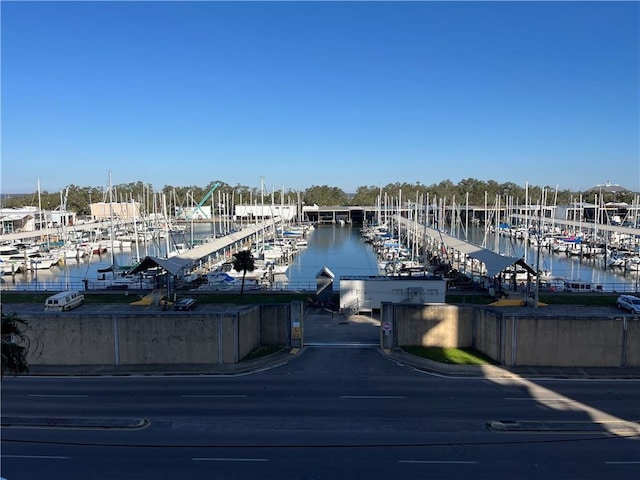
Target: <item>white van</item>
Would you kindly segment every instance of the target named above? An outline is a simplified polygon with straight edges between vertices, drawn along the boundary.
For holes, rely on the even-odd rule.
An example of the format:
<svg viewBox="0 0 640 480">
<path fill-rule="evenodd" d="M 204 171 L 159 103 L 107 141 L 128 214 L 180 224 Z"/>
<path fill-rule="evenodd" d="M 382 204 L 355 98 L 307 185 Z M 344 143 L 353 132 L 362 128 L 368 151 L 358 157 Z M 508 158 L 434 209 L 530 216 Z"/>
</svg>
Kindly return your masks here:
<svg viewBox="0 0 640 480">
<path fill-rule="evenodd" d="M 45 302 L 45 310 L 67 311 L 80 305 L 84 302 L 84 295 L 76 291 L 64 291 L 47 298 Z"/>
</svg>

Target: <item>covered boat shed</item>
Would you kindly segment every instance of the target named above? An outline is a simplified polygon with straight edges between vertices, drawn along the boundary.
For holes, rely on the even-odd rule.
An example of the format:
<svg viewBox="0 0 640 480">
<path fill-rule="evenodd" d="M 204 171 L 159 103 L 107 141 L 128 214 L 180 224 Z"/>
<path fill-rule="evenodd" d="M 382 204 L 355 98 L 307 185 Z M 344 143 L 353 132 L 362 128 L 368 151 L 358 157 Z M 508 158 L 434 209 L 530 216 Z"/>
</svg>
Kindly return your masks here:
<svg viewBox="0 0 640 480">
<path fill-rule="evenodd" d="M 520 266 L 532 275 L 536 275 L 536 271 L 521 258 L 503 255 L 458 238 L 436 229 L 423 225 L 419 225 L 414 222 L 403 217 L 395 216 L 406 229 L 417 228 L 435 243 L 445 247 L 448 250 L 455 250 L 464 254 L 484 264 L 487 272 L 487 277 L 494 278 L 509 267 L 517 265 Z"/>
<path fill-rule="evenodd" d="M 487 275 L 492 278 L 498 275 L 509 267 L 516 265 L 520 266 L 529 272 L 530 274 L 535 275 L 536 271 L 521 258 L 502 255 L 445 233 L 429 227 L 425 227 L 429 236 L 440 240 L 447 249 L 452 249 L 463 253 L 469 257 L 483 263 L 486 267 Z"/>
<path fill-rule="evenodd" d="M 282 221 L 279 217 L 269 221 L 247 227 L 237 232 L 231 233 L 224 236 L 202 244 L 190 249 L 183 253 L 169 258 L 155 257 L 146 257 L 135 267 L 131 270 L 130 274 L 136 274 L 154 268 L 160 267 L 175 278 L 183 278 L 188 271 L 194 267 L 196 263 L 200 262 L 210 256 L 226 250 L 230 251 L 239 248 L 253 237 L 257 236 L 261 231 L 266 230 L 275 229 L 276 224 Z"/>
</svg>

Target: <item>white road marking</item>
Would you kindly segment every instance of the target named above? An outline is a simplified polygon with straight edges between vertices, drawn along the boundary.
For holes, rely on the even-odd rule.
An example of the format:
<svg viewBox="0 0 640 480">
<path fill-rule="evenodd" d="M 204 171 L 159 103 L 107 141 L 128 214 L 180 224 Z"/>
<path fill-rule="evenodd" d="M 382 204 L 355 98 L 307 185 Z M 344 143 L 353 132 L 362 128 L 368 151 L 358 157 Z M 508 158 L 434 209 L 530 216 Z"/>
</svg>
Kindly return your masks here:
<svg viewBox="0 0 640 480">
<path fill-rule="evenodd" d="M 473 461 L 440 461 L 418 460 L 399 460 L 398 463 L 417 464 L 476 464 L 479 462 Z"/>
<path fill-rule="evenodd" d="M 610 465 L 631 465 L 640 464 L 640 461 L 608 461 L 604 463 Z"/>
<path fill-rule="evenodd" d="M 340 397 L 340 398 L 345 399 L 404 399 L 407 397 L 401 396 L 386 396 L 382 395 L 378 396 L 370 395 L 355 395 L 351 396 L 347 395 L 345 395 Z"/>
<path fill-rule="evenodd" d="M 218 461 L 241 462 L 268 462 L 268 459 L 260 458 L 227 458 L 223 457 L 215 458 L 200 457 L 192 458 L 192 461 Z"/>
<path fill-rule="evenodd" d="M 48 459 L 61 460 L 68 459 L 71 457 L 61 456 L 50 456 L 28 455 L 8 455 L 4 454 L 0 456 L 3 458 L 12 458 L 33 459 Z"/>
<path fill-rule="evenodd" d="M 56 398 L 86 398 L 89 396 L 85 394 L 29 394 L 26 396 L 31 397 L 35 397 Z"/>
<path fill-rule="evenodd" d="M 194 394 L 190 395 L 188 394 L 184 394 L 186 395 L 181 395 L 182 398 L 247 398 L 247 395 L 230 395 L 198 394 Z"/>
</svg>

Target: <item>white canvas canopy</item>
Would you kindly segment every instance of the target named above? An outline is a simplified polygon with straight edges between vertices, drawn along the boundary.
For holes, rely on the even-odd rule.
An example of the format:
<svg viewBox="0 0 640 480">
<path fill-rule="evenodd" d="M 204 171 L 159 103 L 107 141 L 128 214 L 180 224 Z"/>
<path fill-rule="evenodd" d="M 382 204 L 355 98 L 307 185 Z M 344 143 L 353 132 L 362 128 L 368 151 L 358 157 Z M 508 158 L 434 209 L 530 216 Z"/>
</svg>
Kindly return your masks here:
<svg viewBox="0 0 640 480">
<path fill-rule="evenodd" d="M 534 275 L 536 271 L 528 265 L 521 258 L 502 255 L 445 233 L 429 227 L 424 227 L 427 233 L 430 237 L 441 241 L 447 249 L 451 249 L 456 250 L 467 255 L 471 258 L 481 262 L 485 265 L 488 277 L 494 277 L 510 266 L 517 264 L 521 266 Z"/>
</svg>

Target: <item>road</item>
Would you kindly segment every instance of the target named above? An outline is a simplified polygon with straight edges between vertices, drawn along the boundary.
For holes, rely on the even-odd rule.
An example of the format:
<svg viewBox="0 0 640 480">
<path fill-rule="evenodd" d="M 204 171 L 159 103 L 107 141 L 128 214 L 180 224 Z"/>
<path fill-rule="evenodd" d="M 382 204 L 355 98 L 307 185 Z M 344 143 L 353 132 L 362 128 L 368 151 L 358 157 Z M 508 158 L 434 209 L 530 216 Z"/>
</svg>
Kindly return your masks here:
<svg viewBox="0 0 640 480">
<path fill-rule="evenodd" d="M 640 381 L 592 381 L 505 379 L 456 379 L 426 374 L 388 360 L 375 348 L 309 347 L 284 365 L 254 374 L 231 376 L 182 376 L 20 377 L 2 382 L 2 476 L 10 480 L 89 478 L 94 479 L 266 479 L 279 478 L 312 479 L 431 478 L 466 479 L 470 478 L 567 479 L 640 478 L 640 413 Z M 32 424 L 25 429 L 25 416 Z"/>
</svg>

